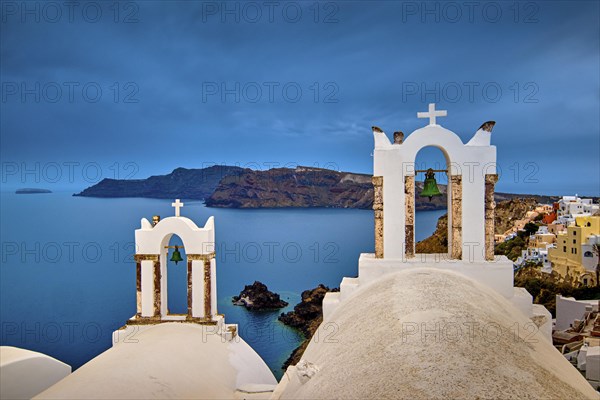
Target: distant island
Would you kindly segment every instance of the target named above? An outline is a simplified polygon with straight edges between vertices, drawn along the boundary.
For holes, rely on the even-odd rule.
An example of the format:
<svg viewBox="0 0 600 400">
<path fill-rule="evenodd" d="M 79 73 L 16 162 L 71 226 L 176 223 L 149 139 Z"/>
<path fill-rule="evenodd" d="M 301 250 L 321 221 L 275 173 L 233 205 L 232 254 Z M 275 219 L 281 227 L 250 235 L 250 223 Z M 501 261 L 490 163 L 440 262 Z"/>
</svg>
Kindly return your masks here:
<svg viewBox="0 0 600 400">
<path fill-rule="evenodd" d="M 281 168 L 259 171 L 232 166 L 213 166 L 208 168 L 198 169 L 177 168 L 167 175 L 152 176 L 146 179 L 130 180 L 105 179 L 73 196 L 98 197 L 134 197 L 171 199 L 178 198 L 204 200 L 207 207 L 230 208 L 308 208 L 317 207 L 371 209 L 373 202 L 373 187 L 371 181 L 371 175 L 337 171 L 311 167 Z M 429 200 L 420 196 L 416 197 L 416 211 L 447 209 L 446 185 L 438 184 L 442 195 Z M 508 200 L 513 198 L 526 197 L 534 198 L 540 203 L 551 203 L 559 197 L 538 195 L 495 193 L 496 201 Z M 422 190 L 423 182 L 416 182 L 417 194 Z"/>
<path fill-rule="evenodd" d="M 111 179 L 107 178 L 73 196 L 112 198 L 127 197 L 157 198 L 166 199 L 182 198 L 191 199 L 204 199 L 210 196 L 224 177 L 240 175 L 245 169 L 232 166 L 214 166 L 200 169 L 175 168 L 170 174 L 153 176 L 146 179 L 125 180 Z"/>
<path fill-rule="evenodd" d="M 22 189 L 17 189 L 15 193 L 18 194 L 35 194 L 48 193 L 52 193 L 52 191 L 47 189 L 27 188 L 20 188 Z"/>
</svg>

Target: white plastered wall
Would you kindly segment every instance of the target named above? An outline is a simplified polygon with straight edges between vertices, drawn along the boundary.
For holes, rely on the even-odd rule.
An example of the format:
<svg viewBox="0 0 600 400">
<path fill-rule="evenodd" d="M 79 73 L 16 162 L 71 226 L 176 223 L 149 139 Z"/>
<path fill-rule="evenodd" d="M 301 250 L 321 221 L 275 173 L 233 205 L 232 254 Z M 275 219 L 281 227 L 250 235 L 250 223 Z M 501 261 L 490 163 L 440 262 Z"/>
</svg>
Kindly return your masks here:
<svg viewBox="0 0 600 400">
<path fill-rule="evenodd" d="M 404 181 L 406 176 L 414 176 L 414 165 L 417 154 L 421 149 L 430 146 L 439 148 L 445 155 L 450 175 L 462 175 L 462 229 L 463 259 L 474 262 L 485 261 L 485 174 L 496 174 L 496 147 L 489 145 L 481 146 L 465 145 L 456 134 L 438 125 L 429 125 L 415 131 L 401 144 L 392 144 L 383 132 L 374 132 L 375 139 L 374 162 L 374 176 L 383 176 L 383 200 L 384 258 L 401 259 L 404 255 L 405 231 L 405 204 Z"/>
<path fill-rule="evenodd" d="M 203 228 L 198 227 L 193 221 L 185 217 L 167 217 L 154 226 L 145 218 L 141 220 L 141 228 L 135 231 L 136 247 L 137 254 L 150 255 L 159 255 L 161 274 L 161 316 L 166 317 L 168 305 L 167 272 L 167 246 L 171 237 L 175 234 L 181 238 L 186 254 L 203 255 L 209 255 L 213 253 L 215 248 L 214 244 L 215 240 L 214 217 L 210 217 Z M 141 265 L 142 317 L 150 317 L 154 315 L 154 261 L 142 260 Z M 204 264 L 203 260 L 192 260 L 192 317 L 204 317 Z M 211 308 L 213 315 L 216 314 L 216 262 L 213 258 L 211 262 Z"/>
</svg>

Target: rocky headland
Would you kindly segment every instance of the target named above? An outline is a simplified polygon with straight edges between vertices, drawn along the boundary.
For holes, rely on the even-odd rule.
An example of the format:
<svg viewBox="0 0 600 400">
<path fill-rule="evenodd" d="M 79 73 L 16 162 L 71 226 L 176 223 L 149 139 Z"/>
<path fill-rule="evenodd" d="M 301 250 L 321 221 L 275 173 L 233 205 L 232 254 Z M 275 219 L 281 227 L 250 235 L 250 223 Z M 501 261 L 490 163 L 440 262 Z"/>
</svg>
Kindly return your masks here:
<svg viewBox="0 0 600 400">
<path fill-rule="evenodd" d="M 327 292 L 338 292 L 338 288 L 331 289 L 320 283 L 316 288 L 304 291 L 301 296 L 301 302 L 296 305 L 293 311 L 281 314 L 278 319 L 285 324 L 302 332 L 305 338 L 303 342 L 296 348 L 285 362 L 282 368 L 285 369 L 290 365 L 295 365 L 301 358 L 312 337 L 323 320 L 322 307 L 323 298 Z"/>
<path fill-rule="evenodd" d="M 246 285 L 239 295 L 231 297 L 234 305 L 243 306 L 250 310 L 267 310 L 278 309 L 286 307 L 289 303 L 286 302 L 280 299 L 280 295 L 269 291 L 266 285 L 256 280 L 252 285 Z"/>
<path fill-rule="evenodd" d="M 238 177 L 231 176 L 223 178 L 210 197 L 206 198 L 206 205 L 210 207 L 235 208 L 317 207 L 358 208 L 368 208 L 372 207 L 373 189 L 370 175 L 347 173 L 323 169 L 299 167 L 294 169 L 280 168 L 263 171 L 246 171 Z"/>
<path fill-rule="evenodd" d="M 235 176 L 241 174 L 245 169 L 233 166 L 212 166 L 206 168 L 196 169 L 177 168 L 167 175 L 152 176 L 146 179 L 104 179 L 98 183 L 74 195 L 75 196 L 112 198 L 119 197 L 134 197 L 151 198 L 172 199 L 179 198 L 203 200 L 212 194 L 219 183 L 225 176 Z"/>
<path fill-rule="evenodd" d="M 204 200 L 207 207 L 232 208 L 302 208 L 317 207 L 371 209 L 373 202 L 373 187 L 371 181 L 371 175 L 337 171 L 313 167 L 279 168 L 261 171 L 229 166 L 213 166 L 207 168 L 197 169 L 178 168 L 166 175 L 153 176 L 147 179 L 125 180 L 105 179 L 75 195 L 93 197 L 137 197 L 173 199 L 175 198 Z M 447 205 L 446 185 L 438 184 L 442 196 L 435 197 L 430 201 L 424 197 L 416 196 L 415 206 L 417 211 L 446 209 Z M 547 203 L 556 199 L 555 197 L 496 193 L 496 202 L 517 197 L 531 197 L 542 203 Z M 416 182 L 416 192 L 420 194 L 424 182 Z"/>
</svg>

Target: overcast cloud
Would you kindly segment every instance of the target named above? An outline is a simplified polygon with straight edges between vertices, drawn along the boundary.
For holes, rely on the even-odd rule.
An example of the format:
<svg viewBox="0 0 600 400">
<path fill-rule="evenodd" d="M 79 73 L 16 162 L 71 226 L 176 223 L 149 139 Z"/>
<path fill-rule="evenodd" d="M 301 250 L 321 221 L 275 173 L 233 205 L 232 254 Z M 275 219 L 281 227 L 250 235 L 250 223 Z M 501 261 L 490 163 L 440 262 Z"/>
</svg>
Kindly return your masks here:
<svg viewBox="0 0 600 400">
<path fill-rule="evenodd" d="M 432 101 L 449 114 L 438 121 L 467 141 L 484 121 L 497 120 L 492 141 L 498 148 L 498 161 L 503 174 L 497 190 L 525 193 L 600 195 L 600 9 L 597 1 L 501 2 L 224 2 L 79 2 L 78 7 L 57 3 L 3 1 L 0 43 L 2 94 L 0 125 L 3 188 L 30 186 L 65 188 L 75 191 L 87 187 L 97 174 L 84 166 L 102 167 L 101 177 L 142 177 L 167 173 L 179 166 L 193 168 L 219 163 L 266 168 L 273 165 L 316 165 L 357 172 L 372 173 L 372 125 L 379 126 L 390 135 L 398 129 L 408 134 L 426 123 L 415 116 Z M 23 168 L 35 169 L 38 162 L 42 181 L 36 185 L 34 174 L 22 177 Z M 424 151 L 419 161 L 432 163 L 442 158 L 434 151 Z M 53 183 L 44 178 L 59 164 L 63 175 Z"/>
</svg>

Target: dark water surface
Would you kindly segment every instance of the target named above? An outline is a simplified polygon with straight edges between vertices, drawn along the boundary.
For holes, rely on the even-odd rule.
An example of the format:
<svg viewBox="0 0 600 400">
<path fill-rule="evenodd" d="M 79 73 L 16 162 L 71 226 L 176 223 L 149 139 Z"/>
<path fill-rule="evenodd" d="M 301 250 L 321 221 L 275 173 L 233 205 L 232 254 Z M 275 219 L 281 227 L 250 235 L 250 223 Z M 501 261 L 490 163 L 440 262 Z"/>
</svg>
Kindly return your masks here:
<svg viewBox="0 0 600 400">
<path fill-rule="evenodd" d="M 0 271 L 0 299 L 1 345 L 11 345 L 45 353 L 77 368 L 111 346 L 111 333 L 122 326 L 135 312 L 134 230 L 140 227 L 140 220 L 158 214 L 164 217 L 174 215 L 171 201 L 139 198 L 109 199 L 74 197 L 69 193 L 25 195 L 3 192 L 0 196 L 0 229 L 2 248 Z M 219 312 L 225 314 L 227 323 L 239 323 L 241 336 L 256 350 L 279 378 L 283 362 L 303 338 L 276 320 L 280 312 L 291 310 L 300 299 L 301 292 L 320 283 L 337 288 L 343 276 L 356 276 L 359 253 L 373 251 L 373 212 L 368 210 L 326 209 L 285 209 L 241 210 L 205 208 L 202 202 L 181 200 L 186 204 L 181 213 L 202 226 L 210 215 L 215 215 Z M 251 312 L 231 304 L 231 297 L 256 280 L 262 282 L 291 304 L 286 309 L 270 312 Z M 186 311 L 185 262 L 168 266 L 169 308 L 173 313 Z M 433 233 L 437 220 L 445 211 L 417 212 L 417 241 Z M 178 244 L 175 235 L 170 244 Z"/>
</svg>

